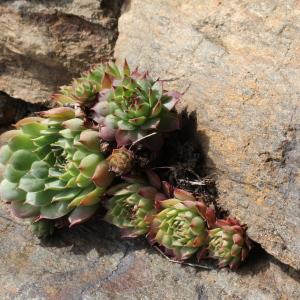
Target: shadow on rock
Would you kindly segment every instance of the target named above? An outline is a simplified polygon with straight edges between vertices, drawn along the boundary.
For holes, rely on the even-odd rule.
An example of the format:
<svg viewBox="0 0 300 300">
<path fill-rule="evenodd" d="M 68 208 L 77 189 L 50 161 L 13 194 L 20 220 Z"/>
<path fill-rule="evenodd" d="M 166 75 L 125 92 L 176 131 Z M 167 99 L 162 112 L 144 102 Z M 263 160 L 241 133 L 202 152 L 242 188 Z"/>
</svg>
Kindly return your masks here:
<svg viewBox="0 0 300 300">
<path fill-rule="evenodd" d="M 49 248 L 64 248 L 69 247 L 71 252 L 76 255 L 87 255 L 91 250 L 96 250 L 99 257 L 107 255 L 111 255 L 115 253 L 133 251 L 139 250 L 147 247 L 147 242 L 142 238 L 134 239 L 122 239 L 119 230 L 115 227 L 101 220 L 103 216 L 98 215 L 88 222 L 69 229 L 65 228 L 57 231 L 56 234 L 46 239 L 41 240 L 41 246 Z"/>
<path fill-rule="evenodd" d="M 208 155 L 209 147 L 209 138 L 204 131 L 197 129 L 202 127 L 198 123 L 196 111 L 189 113 L 186 108 L 180 113 L 181 125 L 181 129 L 167 137 L 155 165 L 159 167 L 156 170 L 163 180 L 167 180 L 175 186 L 197 194 L 208 204 L 213 204 L 216 210 L 218 217 L 223 217 L 227 215 L 227 212 L 221 209 L 217 202 L 218 194 L 215 183 L 216 178 L 215 165 L 213 161 Z"/>
</svg>

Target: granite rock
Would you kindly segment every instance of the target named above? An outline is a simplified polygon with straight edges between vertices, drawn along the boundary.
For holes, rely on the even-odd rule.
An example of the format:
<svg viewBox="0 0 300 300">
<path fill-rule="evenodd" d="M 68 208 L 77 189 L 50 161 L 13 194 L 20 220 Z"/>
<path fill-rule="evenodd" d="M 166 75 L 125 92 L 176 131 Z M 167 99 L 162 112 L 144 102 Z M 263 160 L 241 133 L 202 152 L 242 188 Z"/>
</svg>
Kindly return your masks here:
<svg viewBox="0 0 300 300">
<path fill-rule="evenodd" d="M 299 105 L 300 87 L 299 83 L 300 69 L 300 8 L 299 1 L 256 1 L 244 0 L 240 1 L 158 0 L 133 0 L 126 3 L 119 21 L 119 35 L 115 49 L 115 56 L 121 63 L 126 57 L 131 65 L 150 70 L 151 74 L 166 80 L 166 85 L 184 92 L 182 106 L 187 106 L 190 111 L 197 111 L 199 132 L 207 137 L 208 143 L 204 141 L 207 152 L 207 169 L 209 174 L 217 174 L 218 200 L 220 205 L 249 226 L 249 234 L 251 238 L 261 244 L 264 249 L 281 261 L 300 270 L 300 182 L 299 171 L 300 157 L 299 128 L 300 112 Z"/>
</svg>

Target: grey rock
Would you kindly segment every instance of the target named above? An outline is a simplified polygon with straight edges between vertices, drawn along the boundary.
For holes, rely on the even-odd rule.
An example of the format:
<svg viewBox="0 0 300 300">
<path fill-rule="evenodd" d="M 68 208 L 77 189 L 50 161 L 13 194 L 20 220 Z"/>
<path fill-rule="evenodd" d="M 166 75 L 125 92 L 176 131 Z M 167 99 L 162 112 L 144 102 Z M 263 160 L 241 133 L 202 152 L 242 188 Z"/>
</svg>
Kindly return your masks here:
<svg viewBox="0 0 300 300">
<path fill-rule="evenodd" d="M 150 71 L 152 75 L 167 80 L 165 85 L 184 92 L 182 107 L 188 106 L 189 111 L 197 110 L 199 131 L 209 139 L 207 167 L 209 174 L 218 174 L 219 203 L 233 215 L 248 224 L 250 237 L 261 244 L 268 252 L 283 262 L 300 270 L 300 226 L 299 127 L 300 113 L 299 104 L 300 88 L 299 84 L 300 10 L 299 1 L 256 1 L 244 0 L 240 1 L 156 0 L 128 0 L 119 21 L 119 35 L 115 50 L 115 55 L 120 63 L 126 57 L 130 64 Z"/>
<path fill-rule="evenodd" d="M 55 236 L 44 241 L 39 240 L 33 236 L 26 226 L 19 220 L 9 218 L 5 207 L 2 203 L 0 211 L 0 298 L 4 300 L 9 299 L 105 299 L 164 299 L 168 300 L 199 299 L 244 299 L 259 300 L 282 299 L 300 299 L 300 274 L 278 262 L 266 254 L 252 259 L 236 273 L 226 269 L 220 270 L 215 269 L 211 270 L 199 269 L 170 262 L 157 253 L 142 239 L 132 240 L 122 240 L 117 230 L 109 225 L 97 219 L 82 226 L 69 230 L 62 230 Z"/>
</svg>

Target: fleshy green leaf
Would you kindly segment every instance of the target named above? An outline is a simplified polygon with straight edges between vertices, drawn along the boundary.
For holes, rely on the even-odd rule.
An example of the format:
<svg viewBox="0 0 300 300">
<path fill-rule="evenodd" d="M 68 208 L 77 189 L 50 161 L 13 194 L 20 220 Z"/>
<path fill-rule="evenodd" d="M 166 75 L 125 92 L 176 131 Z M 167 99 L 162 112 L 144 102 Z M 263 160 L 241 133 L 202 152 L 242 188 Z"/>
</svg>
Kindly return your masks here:
<svg viewBox="0 0 300 300">
<path fill-rule="evenodd" d="M 98 187 L 88 187 L 79 194 L 69 205 L 69 207 L 80 206 L 78 205 L 87 206 L 93 205 L 97 203 L 101 200 L 101 196 L 102 196 L 105 190 L 105 189 Z"/>
<path fill-rule="evenodd" d="M 12 151 L 10 149 L 8 145 L 5 145 L 0 148 L 0 163 L 2 164 L 6 164 L 9 160 L 12 155 Z"/>
<path fill-rule="evenodd" d="M 19 188 L 27 192 L 36 192 L 40 191 L 44 189 L 44 185 L 45 181 L 43 179 L 39 179 L 33 176 L 29 175 L 24 175 L 20 180 L 19 184 Z"/>
<path fill-rule="evenodd" d="M 49 166 L 46 162 L 42 161 L 35 161 L 31 166 L 30 172 L 33 176 L 37 178 L 44 179 L 48 177 L 49 167 Z"/>
<path fill-rule="evenodd" d="M 37 161 L 37 157 L 35 154 L 28 150 L 18 150 L 12 154 L 10 161 L 11 165 L 16 169 L 22 171 L 29 170 L 32 164 L 36 159 Z"/>
<path fill-rule="evenodd" d="M 29 123 L 21 126 L 21 129 L 23 133 L 31 136 L 32 137 L 37 137 L 39 136 L 41 131 L 47 129 L 47 125 L 39 123 Z"/>
<path fill-rule="evenodd" d="M 31 192 L 27 193 L 26 199 L 26 203 L 35 206 L 46 206 L 51 204 L 53 196 L 54 196 L 56 192 L 54 191 L 41 191 L 37 192 Z"/>
<path fill-rule="evenodd" d="M 18 183 L 21 177 L 25 175 L 26 173 L 26 171 L 21 171 L 17 170 L 11 165 L 7 165 L 4 172 L 4 177 L 9 181 L 13 183 Z"/>
<path fill-rule="evenodd" d="M 32 139 L 29 135 L 21 134 L 12 138 L 8 143 L 9 146 L 12 151 L 14 152 L 21 149 L 26 149 L 30 150 L 34 149 L 34 145 L 32 141 Z"/>
<path fill-rule="evenodd" d="M 82 159 L 82 160 L 79 166 L 79 169 L 81 173 L 87 177 L 92 177 L 93 173 L 94 174 L 96 167 L 101 160 L 103 160 L 103 156 L 101 155 L 95 154 L 91 154 Z"/>
<path fill-rule="evenodd" d="M 1 183 L 0 186 L 0 198 L 5 201 L 24 201 L 26 197 L 26 195 L 25 191 L 20 190 L 18 187 L 17 183 L 13 183 L 8 181 L 9 180 L 4 179 Z"/>
<path fill-rule="evenodd" d="M 76 197 L 81 191 L 83 189 L 79 188 L 75 188 L 71 189 L 67 189 L 57 194 L 53 197 L 53 201 L 70 201 Z"/>
<path fill-rule="evenodd" d="M 41 207 L 40 212 L 40 219 L 55 219 L 60 218 L 68 214 L 68 213 L 73 209 L 68 207 L 68 203 L 66 202 L 55 202 L 50 205 Z"/>
<path fill-rule="evenodd" d="M 59 180 L 55 180 L 50 182 L 49 182 L 45 184 L 45 190 L 53 190 L 57 191 L 64 190 L 65 188 L 65 183 L 63 181 Z"/>
</svg>

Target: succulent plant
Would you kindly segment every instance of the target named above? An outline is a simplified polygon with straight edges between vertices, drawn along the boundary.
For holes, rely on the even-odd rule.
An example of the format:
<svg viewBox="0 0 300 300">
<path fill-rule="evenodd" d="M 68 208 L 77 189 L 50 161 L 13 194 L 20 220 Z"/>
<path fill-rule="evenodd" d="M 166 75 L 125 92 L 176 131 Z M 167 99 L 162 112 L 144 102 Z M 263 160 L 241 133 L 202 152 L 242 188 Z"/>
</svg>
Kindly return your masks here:
<svg viewBox="0 0 300 300">
<path fill-rule="evenodd" d="M 133 161 L 134 157 L 133 152 L 129 150 L 124 147 L 120 147 L 122 148 L 113 149 L 112 153 L 107 159 L 108 164 L 110 170 L 119 175 L 122 175 L 127 173 L 132 169 L 133 165 Z"/>
<path fill-rule="evenodd" d="M 73 80 L 72 84 L 68 86 L 62 86 L 59 93 L 53 95 L 53 100 L 60 104 L 73 104 L 75 103 L 86 106 L 96 103 L 93 108 L 94 112 L 94 121 L 100 125 L 100 136 L 105 140 L 109 141 L 116 140 L 119 146 L 127 145 L 144 138 L 144 143 L 152 149 L 159 149 L 163 142 L 162 133 L 172 131 L 179 128 L 179 122 L 178 117 L 175 113 L 171 112 L 181 96 L 179 92 L 168 92 L 163 89 L 162 81 L 152 79 L 147 72 L 139 74 L 138 70 L 131 72 L 126 61 L 123 68 L 118 68 L 114 63 L 102 64 L 94 66 L 90 71 L 83 73 L 81 77 Z"/>
<path fill-rule="evenodd" d="M 128 145 L 147 136 L 146 145 L 152 149 L 159 148 L 162 144 L 162 133 L 172 131 L 179 128 L 179 123 L 178 116 L 171 111 L 179 100 L 181 94 L 177 92 L 168 92 L 163 89 L 162 81 L 152 79 L 147 72 L 141 74 L 136 70 L 131 72 L 126 60 L 123 69 L 119 69 L 115 64 L 107 64 L 103 81 L 103 89 L 99 92 L 98 99 L 98 103 L 92 108 L 95 112 L 94 119 L 100 126 L 100 136 L 105 140 L 116 140 L 119 146 Z"/>
<path fill-rule="evenodd" d="M 155 202 L 161 199 L 165 198 L 165 196 L 157 191 L 154 187 L 138 183 L 129 184 L 131 183 L 125 183 L 113 187 L 107 192 L 113 196 L 104 204 L 108 210 L 104 220 L 122 229 L 123 237 L 135 237 L 141 235 L 146 234 L 149 228 L 153 216 L 156 212 L 155 207 Z"/>
<path fill-rule="evenodd" d="M 54 222 L 50 220 L 44 220 L 34 221 L 34 219 L 31 225 L 32 232 L 38 237 L 40 238 L 45 237 L 49 235 L 52 235 L 54 231 Z"/>
<path fill-rule="evenodd" d="M 157 243 L 164 248 L 166 254 L 171 256 L 180 261 L 187 259 L 207 245 L 208 237 L 208 232 L 207 227 L 215 222 L 214 211 L 206 206 L 203 202 L 199 201 L 189 192 L 179 189 L 174 189 L 174 197 L 170 199 L 164 200 L 159 203 L 162 210 L 154 216 L 149 232 L 147 236 L 151 244 Z"/>
<path fill-rule="evenodd" d="M 57 93 L 52 96 L 53 100 L 62 105 L 67 104 L 73 104 L 77 103 L 83 105 L 87 105 L 95 101 L 97 94 L 102 88 L 102 81 L 104 77 L 105 69 L 105 65 L 100 64 L 93 67 L 88 71 L 83 73 L 80 77 L 72 81 L 71 85 L 67 86 L 62 86 L 60 89 L 60 93 Z"/>
<path fill-rule="evenodd" d="M 223 267 L 228 266 L 232 269 L 237 268 L 242 261 L 244 261 L 248 254 L 251 246 L 248 238 L 246 235 L 246 230 L 245 226 L 240 224 L 236 219 L 230 218 L 225 219 L 227 220 L 217 220 L 215 226 L 217 226 L 209 231 L 209 242 L 208 249 L 209 257 L 214 258 L 219 260 L 219 267 Z"/>
<path fill-rule="evenodd" d="M 0 161 L 3 172 L 3 179 L 0 185 L 0 195 L 1 199 L 11 203 L 12 212 L 19 218 L 31 218 L 34 224 L 32 229 L 40 236 L 52 233 L 53 227 L 47 220 L 56 220 L 67 216 L 71 226 L 79 223 L 90 217 L 97 209 L 101 198 L 106 189 L 113 179 L 113 175 L 108 169 L 108 164 L 103 155 L 99 150 L 99 143 L 98 132 L 84 128 L 82 119 L 75 116 L 75 111 L 71 108 L 61 107 L 39 113 L 40 117 L 31 117 L 23 119 L 16 124 L 16 130 L 12 130 L 2 134 L 1 140 L 7 142 L 0 148 Z"/>
</svg>

